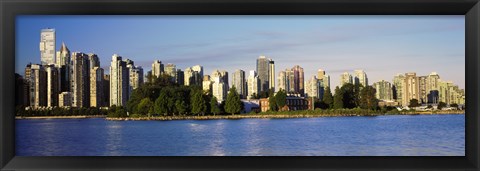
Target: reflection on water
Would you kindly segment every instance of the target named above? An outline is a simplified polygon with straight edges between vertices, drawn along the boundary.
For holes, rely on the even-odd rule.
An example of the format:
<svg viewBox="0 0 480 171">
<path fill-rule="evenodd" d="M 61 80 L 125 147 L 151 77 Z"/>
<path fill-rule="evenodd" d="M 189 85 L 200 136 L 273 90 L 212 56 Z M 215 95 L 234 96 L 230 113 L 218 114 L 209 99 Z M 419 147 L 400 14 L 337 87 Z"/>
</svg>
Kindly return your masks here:
<svg viewBox="0 0 480 171">
<path fill-rule="evenodd" d="M 20 156 L 193 156 L 296 156 L 300 155 L 315 156 L 465 156 L 465 115 L 416 115 L 412 116 L 345 117 L 309 118 L 287 119 L 252 119 L 230 120 L 193 120 L 171 121 L 108 121 L 98 118 L 84 119 L 16 120 L 16 154 Z"/>
</svg>

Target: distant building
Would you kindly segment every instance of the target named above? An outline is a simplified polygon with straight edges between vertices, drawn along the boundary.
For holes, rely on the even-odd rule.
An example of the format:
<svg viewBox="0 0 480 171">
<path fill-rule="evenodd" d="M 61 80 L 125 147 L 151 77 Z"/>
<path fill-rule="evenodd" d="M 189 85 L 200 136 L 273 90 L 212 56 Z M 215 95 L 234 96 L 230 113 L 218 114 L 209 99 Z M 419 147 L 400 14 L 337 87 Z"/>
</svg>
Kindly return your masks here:
<svg viewBox="0 0 480 171">
<path fill-rule="evenodd" d="M 124 106 L 126 103 L 128 99 L 129 92 L 129 70 L 126 65 L 127 65 L 125 61 L 122 61 L 122 57 L 117 55 L 118 54 L 113 54 L 110 69 L 110 106 L 116 105 L 117 106 Z"/>
<path fill-rule="evenodd" d="M 256 112 L 256 113 L 260 112 L 260 109 L 259 100 L 255 99 L 249 100 L 241 99 L 242 103 L 243 103 L 244 107 L 241 113 L 245 113 Z"/>
<path fill-rule="evenodd" d="M 362 85 L 364 87 L 368 86 L 368 78 L 366 73 L 364 72 L 366 71 L 360 70 L 355 70 L 355 74 L 354 83 L 356 85 Z"/>
<path fill-rule="evenodd" d="M 55 31 L 56 30 L 52 29 L 47 28 L 49 29 L 42 29 L 41 31 L 39 49 L 40 49 L 41 65 L 46 65 L 55 64 L 56 62 L 55 54 L 56 46 L 56 40 Z"/>
<path fill-rule="evenodd" d="M 104 79 L 104 70 L 98 66 L 96 66 L 91 69 L 90 74 L 90 106 L 95 107 L 100 107 L 105 106 L 104 101 L 104 85 L 103 87 Z"/>
<path fill-rule="evenodd" d="M 60 90 L 61 92 L 70 91 L 70 84 L 71 66 L 70 68 L 71 55 L 70 51 L 65 44 L 65 43 L 62 42 L 62 45 L 60 51 L 57 51 L 56 58 L 56 65 L 59 69 L 60 80 Z"/>
<path fill-rule="evenodd" d="M 427 88 L 427 76 L 419 76 L 418 78 L 419 84 L 418 82 L 419 86 L 419 100 L 418 98 L 419 103 L 423 104 L 427 103 L 427 95 L 428 97 Z"/>
<path fill-rule="evenodd" d="M 275 64 L 273 60 L 271 59 L 269 59 L 269 90 L 273 90 L 271 91 L 275 92 Z"/>
<path fill-rule="evenodd" d="M 273 84 L 270 84 L 270 80 L 274 79 L 275 75 L 274 66 L 274 61 L 271 59 L 264 56 L 260 56 L 257 60 L 256 67 L 256 72 L 258 76 L 260 86 L 259 89 L 260 92 L 264 91 L 268 91 L 270 88 L 271 87 L 273 88 L 275 83 L 273 81 Z"/>
<path fill-rule="evenodd" d="M 110 75 L 106 74 L 104 74 L 104 76 L 102 80 L 103 90 L 103 102 L 102 102 L 104 106 L 109 106 L 110 102 Z"/>
<path fill-rule="evenodd" d="M 177 72 L 176 65 L 169 63 L 165 66 L 165 74 L 171 77 L 171 81 L 174 82 L 176 81 L 176 76 Z"/>
<path fill-rule="evenodd" d="M 234 71 L 232 83 L 234 87 L 235 85 L 236 90 L 242 99 L 245 99 L 247 96 L 247 84 L 245 76 L 245 71 L 238 69 L 235 72 Z"/>
<path fill-rule="evenodd" d="M 249 76 L 247 82 L 248 85 L 247 90 L 247 99 L 252 99 L 250 98 L 254 95 L 258 95 L 260 88 L 260 84 L 258 76 L 254 70 L 251 70 L 249 74 Z"/>
<path fill-rule="evenodd" d="M 180 85 L 184 85 L 184 78 L 185 80 L 184 76 L 184 72 L 180 69 L 177 69 L 176 75 L 176 79 L 175 83 L 179 84 Z"/>
<path fill-rule="evenodd" d="M 28 82 L 29 92 L 28 96 L 29 100 L 29 105 L 34 108 L 42 107 L 47 105 L 47 76 L 45 70 L 45 69 L 42 65 L 34 64 L 28 64 L 25 70 L 26 74 L 26 78 Z"/>
<path fill-rule="evenodd" d="M 377 99 L 385 101 L 393 101 L 393 94 L 392 85 L 390 82 L 383 80 L 380 81 L 373 84 L 373 89 L 374 87 L 376 91 L 375 94 Z"/>
<path fill-rule="evenodd" d="M 222 101 L 226 100 L 226 98 L 228 91 L 228 73 L 225 71 L 220 71 L 216 70 L 211 74 L 211 78 L 212 86 L 211 84 L 212 91 L 212 95 L 217 98 L 218 101 Z"/>
<path fill-rule="evenodd" d="M 343 85 L 348 83 L 353 84 L 352 77 L 348 72 L 344 72 L 340 77 L 340 83 L 339 87 L 343 86 Z"/>
<path fill-rule="evenodd" d="M 90 107 L 90 75 L 89 58 L 87 54 L 79 52 L 74 52 L 71 57 L 72 66 L 71 67 L 72 70 L 71 79 L 72 105 L 72 107 Z"/>
<path fill-rule="evenodd" d="M 313 106 L 311 98 L 307 98 L 294 96 L 287 96 L 286 99 L 286 105 L 280 110 L 284 111 L 288 111 L 305 110 L 312 109 Z M 259 100 L 261 112 L 265 112 L 269 110 L 270 109 L 269 104 L 269 102 L 268 98 L 262 98 Z"/>
<path fill-rule="evenodd" d="M 60 77 L 58 68 L 56 68 L 53 64 L 51 65 L 46 65 L 45 67 L 44 65 L 47 76 L 47 106 L 49 107 L 58 106 L 58 95 L 60 92 Z"/>
<path fill-rule="evenodd" d="M 324 75 L 323 82 L 324 87 L 326 90 L 327 86 L 329 88 L 331 88 L 330 85 L 330 75 Z"/>
<path fill-rule="evenodd" d="M 164 73 L 164 66 L 161 61 L 157 60 L 155 60 L 152 64 L 152 76 L 154 76 L 158 78 L 159 77 Z"/>
<path fill-rule="evenodd" d="M 410 100 L 415 99 L 416 99 L 420 102 L 419 78 L 415 75 L 417 74 L 413 72 L 411 73 L 406 73 L 405 76 L 404 83 L 401 85 L 403 86 L 402 93 L 403 94 L 402 99 L 402 106 L 407 106 L 410 104 Z"/>
<path fill-rule="evenodd" d="M 304 69 L 298 65 L 295 65 L 292 69 L 294 77 L 293 83 L 294 83 L 293 89 L 294 93 L 298 93 L 302 95 L 303 96 L 305 92 L 304 81 Z"/>
<path fill-rule="evenodd" d="M 401 104 L 402 104 L 403 89 L 405 80 L 405 76 L 401 74 L 396 74 L 398 75 L 394 76 L 392 88 L 393 94 L 393 99 Z"/>
<path fill-rule="evenodd" d="M 313 97 L 321 99 L 323 98 L 323 95 L 324 89 L 319 79 L 316 78 L 316 76 L 312 76 L 311 79 L 307 80 L 305 86 L 306 84 L 306 93 L 305 97 Z"/>
<path fill-rule="evenodd" d="M 100 61 L 97 54 L 89 53 L 88 56 L 89 64 L 89 68 L 90 66 L 89 70 L 93 69 L 95 67 L 100 67 Z"/>
</svg>

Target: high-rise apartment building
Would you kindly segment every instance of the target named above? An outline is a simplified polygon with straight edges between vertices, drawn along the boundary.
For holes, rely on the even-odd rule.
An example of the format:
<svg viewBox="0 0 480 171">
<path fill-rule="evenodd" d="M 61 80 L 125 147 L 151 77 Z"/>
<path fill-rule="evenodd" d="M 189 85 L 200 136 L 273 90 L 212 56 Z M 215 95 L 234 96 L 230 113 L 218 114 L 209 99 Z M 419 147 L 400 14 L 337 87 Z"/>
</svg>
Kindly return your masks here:
<svg viewBox="0 0 480 171">
<path fill-rule="evenodd" d="M 324 75 L 323 79 L 323 83 L 325 90 L 328 86 L 328 88 L 331 88 L 330 83 L 330 75 Z"/>
<path fill-rule="evenodd" d="M 176 75 L 176 79 L 175 83 L 179 84 L 180 85 L 184 85 L 184 78 L 185 80 L 184 76 L 184 72 L 180 69 L 177 69 Z"/>
<path fill-rule="evenodd" d="M 340 77 L 340 83 L 339 87 L 343 86 L 343 85 L 348 83 L 353 84 L 352 76 L 347 72 L 344 72 Z"/>
<path fill-rule="evenodd" d="M 28 82 L 29 91 L 28 94 L 28 101 L 30 106 L 34 108 L 42 107 L 47 105 L 47 77 L 44 66 L 43 65 L 33 64 L 28 64 L 25 70 L 26 78 Z"/>
<path fill-rule="evenodd" d="M 46 65 L 44 66 L 47 77 L 46 79 L 47 81 L 47 107 L 59 106 L 58 105 L 58 95 L 60 92 L 60 77 L 58 68 L 54 67 L 56 66 L 52 64 L 50 65 Z"/>
<path fill-rule="evenodd" d="M 192 70 L 196 72 L 198 74 L 195 76 L 195 80 L 194 80 L 196 85 L 200 85 L 202 81 L 204 73 L 203 70 L 203 66 L 197 65 L 193 66 L 192 65 Z"/>
<path fill-rule="evenodd" d="M 133 61 L 132 60 L 126 59 L 126 65 L 129 70 L 129 96 L 128 94 L 129 98 L 134 89 L 136 89 L 140 87 L 144 82 L 143 72 L 143 68 L 140 66 L 135 66 Z"/>
<path fill-rule="evenodd" d="M 65 44 L 65 43 L 62 42 L 62 45 L 60 51 L 57 51 L 56 56 L 56 64 L 59 69 L 60 80 L 60 90 L 61 92 L 65 92 L 70 91 L 70 82 L 71 66 L 70 68 L 71 55 L 70 51 Z"/>
<path fill-rule="evenodd" d="M 275 89 L 275 64 L 273 60 L 269 59 L 269 90 L 272 90 L 273 92 L 277 91 Z"/>
<path fill-rule="evenodd" d="M 440 76 L 435 72 L 433 72 L 427 76 L 426 85 L 426 89 L 427 97 L 431 97 L 429 101 L 429 103 L 438 103 L 438 98 L 434 98 L 438 96 L 439 84 Z"/>
<path fill-rule="evenodd" d="M 307 80 L 306 83 L 305 90 L 306 88 L 306 97 L 313 97 L 321 99 L 323 98 L 323 90 L 324 90 L 319 79 L 318 80 L 316 76 L 312 76 L 311 79 Z"/>
<path fill-rule="evenodd" d="M 235 72 L 234 71 L 232 83 L 234 87 L 235 85 L 236 90 L 242 99 L 247 97 L 247 86 L 245 76 L 245 71 L 238 69 Z"/>
<path fill-rule="evenodd" d="M 323 80 L 325 75 L 325 71 L 322 69 L 318 69 L 317 74 L 317 79 L 322 80 Z"/>
<path fill-rule="evenodd" d="M 252 99 L 250 98 L 254 95 L 258 95 L 260 88 L 260 83 L 259 78 L 255 71 L 253 70 L 252 69 L 249 73 L 249 76 L 247 82 L 248 86 L 247 91 L 247 99 Z"/>
<path fill-rule="evenodd" d="M 368 86 L 368 82 L 367 73 L 366 75 L 365 71 L 361 70 L 355 70 L 354 73 L 355 71 L 354 84 L 357 85 L 362 85 L 364 87 Z"/>
<path fill-rule="evenodd" d="M 104 101 L 105 103 L 104 96 L 104 84 L 103 86 L 104 80 L 104 70 L 98 66 L 94 66 L 90 71 L 90 106 L 94 107 L 98 107 L 105 106 Z"/>
<path fill-rule="evenodd" d="M 164 73 L 164 66 L 161 61 L 157 60 L 155 60 L 152 64 L 152 76 L 154 76 L 158 78 L 159 76 L 160 78 L 160 75 Z"/>
<path fill-rule="evenodd" d="M 71 81 L 72 103 L 72 107 L 89 107 L 90 99 L 90 67 L 89 58 L 87 54 L 79 52 L 73 52 L 71 58 Z"/>
<path fill-rule="evenodd" d="M 410 100 L 415 99 L 417 99 L 420 103 L 420 95 L 419 78 L 415 75 L 417 74 L 413 72 L 411 73 L 406 73 L 405 76 L 404 82 L 402 86 L 403 86 L 402 93 L 402 106 L 407 106 L 410 104 Z"/>
<path fill-rule="evenodd" d="M 211 84 L 212 90 L 212 95 L 217 98 L 218 101 L 222 101 L 227 99 L 226 98 L 228 91 L 228 82 L 224 82 L 227 81 L 228 81 L 228 73 L 225 71 L 219 72 L 221 71 L 216 70 L 211 74 L 211 78 L 212 86 Z"/>
<path fill-rule="evenodd" d="M 194 81 L 194 72 L 191 67 L 189 67 L 185 69 L 184 72 L 184 85 L 189 86 L 189 85 L 193 85 Z"/>
<path fill-rule="evenodd" d="M 420 76 L 418 77 L 419 85 L 419 100 L 418 98 L 419 103 L 423 104 L 427 103 L 428 100 L 427 95 L 428 97 L 427 86 L 427 76 Z"/>
<path fill-rule="evenodd" d="M 392 92 L 393 90 L 393 99 L 400 104 L 402 104 L 403 90 L 405 80 L 405 76 L 402 74 L 396 74 L 398 75 L 394 76 L 393 81 Z"/>
<path fill-rule="evenodd" d="M 176 66 L 176 65 L 169 63 L 165 66 L 165 74 L 171 77 L 172 80 L 170 81 L 175 82 L 176 78 L 177 71 Z"/>
<path fill-rule="evenodd" d="M 270 82 L 271 79 L 274 79 L 274 61 L 271 59 L 264 57 L 266 56 L 261 56 L 257 59 L 256 64 L 256 72 L 258 76 L 259 79 L 260 89 L 259 91 L 268 91 L 271 86 L 274 87 L 274 85 L 271 85 Z"/>
<path fill-rule="evenodd" d="M 373 84 L 373 88 L 375 88 L 376 92 L 376 98 L 380 100 L 387 101 L 393 101 L 393 95 L 392 84 L 389 82 L 384 80 L 380 80 L 380 81 Z"/>
<path fill-rule="evenodd" d="M 290 70 L 292 70 L 294 77 L 293 84 L 294 82 L 294 87 L 293 91 L 303 96 L 305 92 L 304 79 L 304 69 L 298 65 L 296 65 Z"/>
<path fill-rule="evenodd" d="M 110 67 L 110 106 L 116 105 L 117 106 L 124 106 L 126 103 L 128 99 L 129 92 L 129 70 L 127 67 L 127 62 L 123 61 L 122 62 L 122 57 L 116 54 L 112 55 L 112 59 Z"/>
<path fill-rule="evenodd" d="M 55 54 L 56 46 L 55 30 L 53 29 L 48 29 L 50 28 L 46 29 L 42 29 L 41 31 L 39 48 L 40 50 L 41 63 L 42 65 L 46 65 L 55 64 L 56 62 Z"/>
</svg>

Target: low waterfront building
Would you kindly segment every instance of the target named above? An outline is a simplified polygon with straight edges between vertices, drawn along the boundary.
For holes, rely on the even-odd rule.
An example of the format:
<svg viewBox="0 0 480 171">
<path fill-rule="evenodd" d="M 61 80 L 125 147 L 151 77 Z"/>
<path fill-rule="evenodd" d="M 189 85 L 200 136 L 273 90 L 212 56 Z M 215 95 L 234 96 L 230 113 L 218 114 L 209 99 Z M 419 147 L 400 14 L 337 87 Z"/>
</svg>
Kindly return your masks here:
<svg viewBox="0 0 480 171">
<path fill-rule="evenodd" d="M 286 105 L 280 110 L 283 111 L 288 111 L 305 110 L 312 109 L 313 107 L 312 99 L 310 98 L 306 98 L 298 96 L 287 96 L 286 99 Z M 260 98 L 259 101 L 261 112 L 265 112 L 269 110 L 270 109 L 269 102 L 268 98 Z"/>
</svg>

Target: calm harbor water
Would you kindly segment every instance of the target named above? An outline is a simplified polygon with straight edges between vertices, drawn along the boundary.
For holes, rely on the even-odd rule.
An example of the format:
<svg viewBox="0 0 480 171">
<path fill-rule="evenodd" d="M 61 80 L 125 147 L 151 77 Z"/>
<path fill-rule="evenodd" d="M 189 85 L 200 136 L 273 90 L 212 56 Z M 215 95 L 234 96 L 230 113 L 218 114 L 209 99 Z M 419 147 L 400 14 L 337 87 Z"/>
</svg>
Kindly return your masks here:
<svg viewBox="0 0 480 171">
<path fill-rule="evenodd" d="M 352 156 L 465 156 L 465 115 L 396 115 L 394 116 L 360 117 L 335 117 L 313 118 L 283 119 L 251 119 L 229 120 L 189 120 L 167 121 L 107 121 L 102 118 L 80 119 L 30 119 L 16 120 L 16 155 L 21 156 L 213 156 Z"/>
</svg>

